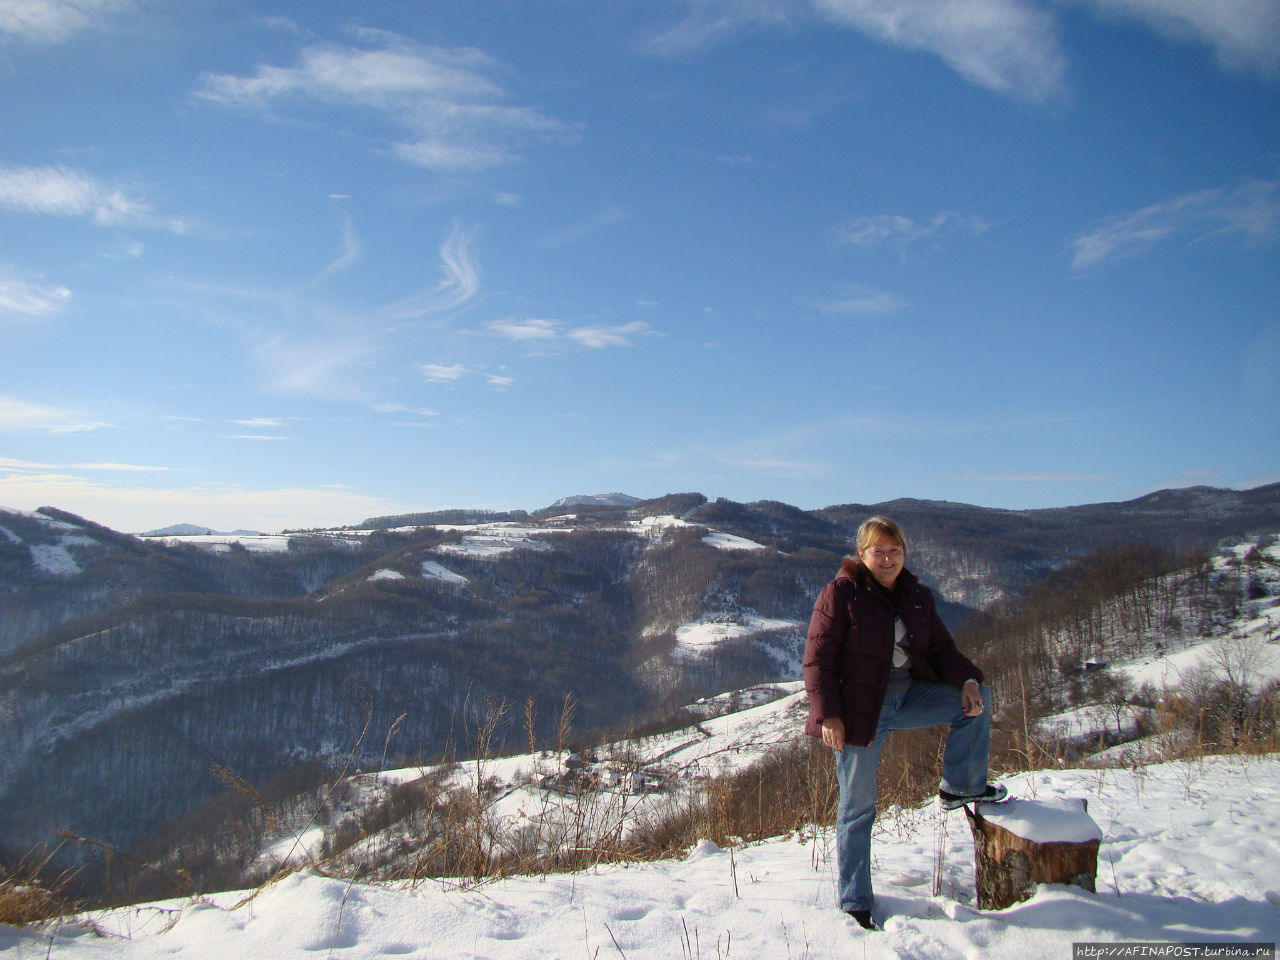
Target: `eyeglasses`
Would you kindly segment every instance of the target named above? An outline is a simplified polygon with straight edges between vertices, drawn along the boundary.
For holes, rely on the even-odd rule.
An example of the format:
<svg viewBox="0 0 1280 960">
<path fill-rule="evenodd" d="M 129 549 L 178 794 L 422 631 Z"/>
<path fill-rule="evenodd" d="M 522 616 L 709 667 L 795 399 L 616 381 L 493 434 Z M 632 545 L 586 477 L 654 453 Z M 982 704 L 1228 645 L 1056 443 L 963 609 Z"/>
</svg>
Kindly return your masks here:
<svg viewBox="0 0 1280 960">
<path fill-rule="evenodd" d="M 877 560 L 892 559 L 894 560 L 903 558 L 903 550 L 900 546 L 886 547 L 875 546 L 865 551 L 870 554 L 872 558 Z"/>
</svg>

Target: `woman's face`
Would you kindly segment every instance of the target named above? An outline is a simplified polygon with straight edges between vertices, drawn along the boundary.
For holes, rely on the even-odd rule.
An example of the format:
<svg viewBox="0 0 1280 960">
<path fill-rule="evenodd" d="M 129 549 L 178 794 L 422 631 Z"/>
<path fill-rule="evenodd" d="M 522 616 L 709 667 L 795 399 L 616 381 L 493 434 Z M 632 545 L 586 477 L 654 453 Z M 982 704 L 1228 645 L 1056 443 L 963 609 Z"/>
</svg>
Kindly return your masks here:
<svg viewBox="0 0 1280 960">
<path fill-rule="evenodd" d="M 876 580 L 885 588 L 892 588 L 904 566 L 905 552 L 899 543 L 889 538 L 881 538 L 860 553 L 860 559 Z"/>
</svg>

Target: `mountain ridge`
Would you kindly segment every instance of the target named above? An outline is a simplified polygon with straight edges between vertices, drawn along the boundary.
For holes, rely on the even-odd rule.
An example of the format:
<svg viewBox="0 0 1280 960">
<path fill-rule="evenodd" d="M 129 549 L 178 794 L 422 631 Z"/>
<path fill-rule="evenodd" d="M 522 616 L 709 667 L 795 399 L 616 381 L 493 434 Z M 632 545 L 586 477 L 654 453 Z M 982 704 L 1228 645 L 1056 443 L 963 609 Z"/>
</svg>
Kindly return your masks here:
<svg viewBox="0 0 1280 960">
<path fill-rule="evenodd" d="M 1280 484 L 1251 491 L 1162 492 L 1127 503 L 1034 514 L 906 500 L 807 511 L 771 500 L 745 504 L 685 492 L 625 506 L 594 505 L 567 515 L 433 516 L 435 524 L 343 528 L 269 536 L 144 538 L 120 533 L 61 510 L 0 511 L 0 733 L 10 745 L 0 782 L 0 835 L 35 844 L 62 827 L 123 844 L 211 795 L 211 761 L 252 780 L 270 778 L 304 759 L 339 762 L 351 751 L 352 729 L 378 731 L 357 753 L 360 765 L 383 762 L 385 731 L 397 729 L 393 752 L 408 760 L 458 749 L 458 737 L 482 724 L 492 703 L 531 704 L 538 732 L 549 735 L 566 694 L 573 694 L 584 730 L 623 726 L 727 689 L 794 678 L 813 596 L 835 573 L 858 524 L 871 512 L 891 512 L 908 530 L 910 564 L 936 592 L 942 616 L 954 629 L 1000 600 L 1020 596 L 1055 569 L 1102 547 L 1136 540 L 1199 549 L 1252 532 L 1280 533 Z"/>
</svg>

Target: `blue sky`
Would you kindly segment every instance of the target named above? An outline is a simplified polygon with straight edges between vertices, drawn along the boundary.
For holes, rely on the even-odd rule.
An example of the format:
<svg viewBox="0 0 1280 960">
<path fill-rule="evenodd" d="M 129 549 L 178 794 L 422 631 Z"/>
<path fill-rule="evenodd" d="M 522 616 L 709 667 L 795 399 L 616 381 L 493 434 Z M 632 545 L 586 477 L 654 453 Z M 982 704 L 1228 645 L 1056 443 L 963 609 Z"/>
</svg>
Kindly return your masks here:
<svg viewBox="0 0 1280 960">
<path fill-rule="evenodd" d="M 1123 499 L 1190 483 L 1245 487 L 1280 479 L 1280 2 L 1248 0 L 485 0 L 469 3 L 222 0 L 0 0 L 0 506 L 58 506 L 126 531 L 183 522 L 273 530 L 354 522 L 371 515 L 454 506 L 536 509 L 563 495 L 618 490 L 644 497 L 689 490 L 745 501 L 773 498 L 806 508 L 911 496 L 1017 509 Z"/>
</svg>

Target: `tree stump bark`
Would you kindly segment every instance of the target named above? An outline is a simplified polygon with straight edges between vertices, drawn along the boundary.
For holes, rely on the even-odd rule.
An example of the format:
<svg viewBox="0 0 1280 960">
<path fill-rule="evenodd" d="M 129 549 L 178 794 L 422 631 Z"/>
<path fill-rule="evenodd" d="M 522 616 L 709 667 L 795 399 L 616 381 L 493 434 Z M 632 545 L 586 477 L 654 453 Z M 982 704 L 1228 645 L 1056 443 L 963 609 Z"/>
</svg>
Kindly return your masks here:
<svg viewBox="0 0 1280 960">
<path fill-rule="evenodd" d="M 1056 801 L 1012 800 L 999 804 L 976 804 L 964 808 L 975 843 L 977 902 L 979 909 L 1001 909 L 1031 898 L 1038 883 L 1069 883 L 1095 893 L 1097 859 L 1102 833 L 1087 811 L 1087 801 L 1079 798 Z"/>
</svg>

